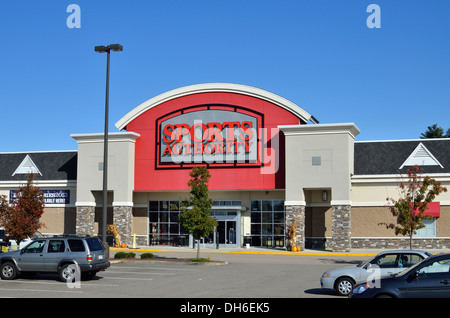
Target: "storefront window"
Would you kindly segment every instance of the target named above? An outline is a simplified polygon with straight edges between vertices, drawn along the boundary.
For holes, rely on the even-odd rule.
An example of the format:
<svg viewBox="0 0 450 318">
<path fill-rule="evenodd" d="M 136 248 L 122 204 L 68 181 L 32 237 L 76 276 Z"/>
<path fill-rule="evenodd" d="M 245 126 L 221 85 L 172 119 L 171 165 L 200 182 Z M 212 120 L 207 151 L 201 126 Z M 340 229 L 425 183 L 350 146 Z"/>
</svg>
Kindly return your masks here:
<svg viewBox="0 0 450 318">
<path fill-rule="evenodd" d="M 284 200 L 251 200 L 251 243 L 253 246 L 274 247 L 285 247 L 285 219 Z"/>
<path fill-rule="evenodd" d="M 178 219 L 180 212 L 180 201 L 149 201 L 149 227 L 150 235 L 149 239 L 150 245 L 188 245 L 188 235 L 184 231 L 182 226 L 178 223 Z"/>
<path fill-rule="evenodd" d="M 422 228 L 417 230 L 416 232 L 417 233 L 412 236 L 417 237 L 436 237 L 436 218 L 432 218 L 434 219 L 422 219 L 422 221 L 425 227 Z"/>
</svg>

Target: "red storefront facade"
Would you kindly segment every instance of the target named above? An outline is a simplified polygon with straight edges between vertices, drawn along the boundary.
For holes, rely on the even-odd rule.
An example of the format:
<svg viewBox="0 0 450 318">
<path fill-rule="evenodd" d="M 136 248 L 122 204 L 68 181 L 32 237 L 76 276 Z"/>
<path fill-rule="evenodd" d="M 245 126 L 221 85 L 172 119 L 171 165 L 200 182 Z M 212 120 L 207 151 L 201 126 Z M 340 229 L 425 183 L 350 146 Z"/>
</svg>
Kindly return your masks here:
<svg viewBox="0 0 450 318">
<path fill-rule="evenodd" d="M 141 137 L 136 141 L 135 162 L 135 191 L 182 191 L 187 190 L 188 173 L 190 168 L 196 165 L 207 165 L 210 169 L 211 177 L 209 186 L 210 190 L 263 190 L 285 189 L 284 172 L 284 138 L 277 127 L 279 125 L 289 125 L 306 124 L 305 119 L 285 108 L 259 96 L 252 96 L 247 93 L 238 92 L 230 87 L 227 91 L 213 91 L 221 89 L 209 88 L 205 91 L 188 93 L 180 97 L 175 97 L 150 106 L 138 116 L 119 125 L 119 128 L 138 133 Z M 179 117 L 188 114 L 191 121 L 176 125 L 162 125 L 167 119 Z M 183 158 L 163 161 L 162 156 L 167 155 L 180 154 L 192 154 L 190 158 Z M 236 120 L 236 114 L 255 119 L 253 122 Z M 180 138 L 189 135 L 190 142 L 185 142 Z M 216 155 L 211 158 L 205 158 L 205 154 Z M 163 145 L 164 139 L 172 144 Z M 201 116 L 212 119 L 200 120 Z M 174 136 L 169 136 L 167 132 L 172 132 Z M 223 137 L 225 129 L 228 135 Z"/>
</svg>

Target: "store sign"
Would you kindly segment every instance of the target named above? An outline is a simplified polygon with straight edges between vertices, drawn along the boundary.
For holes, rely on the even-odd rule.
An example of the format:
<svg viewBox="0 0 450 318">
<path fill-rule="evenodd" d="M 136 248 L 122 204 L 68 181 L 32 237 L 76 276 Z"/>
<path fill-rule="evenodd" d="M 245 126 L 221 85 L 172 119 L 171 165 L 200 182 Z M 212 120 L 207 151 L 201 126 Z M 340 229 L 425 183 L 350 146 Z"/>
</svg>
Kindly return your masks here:
<svg viewBox="0 0 450 318">
<path fill-rule="evenodd" d="M 70 204 L 70 190 L 41 190 L 44 196 L 44 204 Z M 17 199 L 16 190 L 10 190 L 10 202 L 12 203 L 16 203 Z"/>
<path fill-rule="evenodd" d="M 160 163 L 174 163 L 178 164 L 185 163 L 249 163 L 256 162 L 258 158 L 258 153 L 257 118 L 246 114 L 233 111 L 213 109 L 215 110 L 203 110 L 188 112 L 172 117 L 161 122 L 160 129 Z"/>
</svg>

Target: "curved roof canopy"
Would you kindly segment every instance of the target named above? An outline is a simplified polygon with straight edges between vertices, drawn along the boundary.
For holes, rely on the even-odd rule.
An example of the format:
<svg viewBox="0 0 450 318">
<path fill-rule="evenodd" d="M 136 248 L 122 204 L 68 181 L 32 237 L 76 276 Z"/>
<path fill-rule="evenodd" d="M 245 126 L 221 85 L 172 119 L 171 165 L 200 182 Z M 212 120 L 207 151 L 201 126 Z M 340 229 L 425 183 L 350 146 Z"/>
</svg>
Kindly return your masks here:
<svg viewBox="0 0 450 318">
<path fill-rule="evenodd" d="M 161 94 L 144 102 L 132 110 L 123 117 L 115 124 L 118 129 L 121 130 L 125 129 L 130 122 L 145 112 L 167 101 L 184 96 L 201 93 L 216 92 L 225 92 L 241 94 L 250 96 L 265 100 L 281 107 L 287 110 L 305 122 L 309 122 L 318 123 L 318 121 L 310 114 L 299 106 L 280 96 L 258 88 L 239 84 L 227 83 L 206 83 L 202 84 L 199 84 L 187 86 L 175 89 Z"/>
</svg>

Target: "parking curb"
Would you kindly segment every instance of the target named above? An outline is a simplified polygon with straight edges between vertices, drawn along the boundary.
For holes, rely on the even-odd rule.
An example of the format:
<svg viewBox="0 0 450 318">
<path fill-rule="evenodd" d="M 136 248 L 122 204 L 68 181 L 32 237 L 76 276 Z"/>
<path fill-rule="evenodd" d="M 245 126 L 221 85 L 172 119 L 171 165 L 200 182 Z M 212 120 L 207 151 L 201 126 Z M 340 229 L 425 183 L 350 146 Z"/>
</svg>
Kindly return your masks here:
<svg viewBox="0 0 450 318">
<path fill-rule="evenodd" d="M 301 251 L 297 252 L 285 251 L 249 251 L 245 250 L 239 251 L 225 251 L 223 250 L 219 251 L 213 250 L 215 251 L 207 251 L 210 253 L 238 254 L 243 254 L 266 255 L 275 255 L 298 256 L 354 256 L 359 257 L 374 256 L 378 254 L 377 252 L 320 252 L 311 252 Z M 129 252 L 151 252 L 166 253 L 187 252 L 185 251 L 167 250 L 163 249 L 145 248 L 110 248 L 111 251 L 120 252 L 118 251 Z"/>
</svg>

